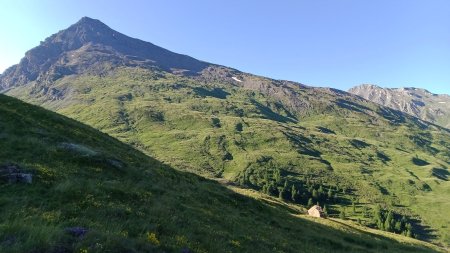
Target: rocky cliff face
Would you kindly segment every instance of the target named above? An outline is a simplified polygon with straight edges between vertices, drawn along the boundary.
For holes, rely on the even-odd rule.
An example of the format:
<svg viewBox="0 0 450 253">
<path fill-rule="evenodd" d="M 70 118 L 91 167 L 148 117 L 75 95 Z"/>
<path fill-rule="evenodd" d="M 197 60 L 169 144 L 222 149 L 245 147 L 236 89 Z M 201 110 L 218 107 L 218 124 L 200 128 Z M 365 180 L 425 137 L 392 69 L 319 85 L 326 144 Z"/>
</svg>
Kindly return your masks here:
<svg viewBox="0 0 450 253">
<path fill-rule="evenodd" d="M 450 95 L 440 95 L 431 93 L 425 89 L 415 88 L 384 88 L 374 85 L 363 84 L 365 85 L 357 86 L 350 89 L 349 92 L 362 97 L 376 103 L 398 110 L 402 111 L 422 119 L 445 127 L 450 128 Z"/>
<path fill-rule="evenodd" d="M 206 67 L 212 65 L 187 56 L 174 53 L 150 43 L 129 37 L 113 30 L 98 20 L 84 17 L 77 23 L 49 37 L 38 46 L 27 52 L 20 63 L 9 68 L 0 77 L 0 90 L 2 90 L 36 81 L 40 83 L 49 83 L 63 76 L 75 74 L 101 74 L 118 66 L 140 67 L 150 69 L 154 68 L 183 75 L 195 75 Z"/>
</svg>

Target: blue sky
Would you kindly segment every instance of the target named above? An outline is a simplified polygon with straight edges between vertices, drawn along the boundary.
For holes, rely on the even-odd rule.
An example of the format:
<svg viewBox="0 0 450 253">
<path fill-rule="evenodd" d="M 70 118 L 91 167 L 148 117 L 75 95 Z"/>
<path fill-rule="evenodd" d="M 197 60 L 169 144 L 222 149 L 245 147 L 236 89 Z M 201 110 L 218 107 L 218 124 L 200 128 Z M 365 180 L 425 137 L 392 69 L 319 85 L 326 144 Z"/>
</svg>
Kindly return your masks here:
<svg viewBox="0 0 450 253">
<path fill-rule="evenodd" d="M 84 16 L 99 19 L 119 32 L 148 41 L 173 51 L 189 55 L 199 59 L 236 68 L 243 71 L 275 78 L 297 81 L 308 85 L 333 87 L 345 90 L 360 83 L 371 83 L 386 87 L 412 86 L 425 88 L 436 93 L 450 93 L 450 1 L 444 0 L 381 0 L 373 1 L 351 0 L 315 0 L 301 1 L 229 0 L 225 1 L 197 0 L 122 1 L 88 0 L 67 1 L 49 0 L 2 0 L 0 4 L 0 72 L 19 61 L 27 50 L 37 45 L 48 36 L 74 23 Z"/>
</svg>

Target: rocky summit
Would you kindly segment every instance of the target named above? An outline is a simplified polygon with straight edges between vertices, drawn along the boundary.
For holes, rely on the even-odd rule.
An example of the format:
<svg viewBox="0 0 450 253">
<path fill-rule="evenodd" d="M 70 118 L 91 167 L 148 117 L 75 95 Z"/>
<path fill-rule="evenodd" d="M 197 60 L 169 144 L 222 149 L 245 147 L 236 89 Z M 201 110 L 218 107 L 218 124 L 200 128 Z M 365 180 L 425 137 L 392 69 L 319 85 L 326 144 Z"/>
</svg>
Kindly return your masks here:
<svg viewBox="0 0 450 253">
<path fill-rule="evenodd" d="M 5 71 L 1 77 L 1 87 L 5 89 L 35 81 L 39 83 L 50 83 L 66 75 L 82 74 L 86 73 L 101 74 L 119 66 L 141 67 L 150 69 L 157 68 L 174 73 L 188 75 L 193 75 L 210 65 L 187 56 L 171 52 L 153 44 L 129 37 L 113 30 L 98 20 L 85 17 L 67 29 L 50 36 L 38 46 L 28 51 L 18 65 L 13 66 Z"/>
</svg>

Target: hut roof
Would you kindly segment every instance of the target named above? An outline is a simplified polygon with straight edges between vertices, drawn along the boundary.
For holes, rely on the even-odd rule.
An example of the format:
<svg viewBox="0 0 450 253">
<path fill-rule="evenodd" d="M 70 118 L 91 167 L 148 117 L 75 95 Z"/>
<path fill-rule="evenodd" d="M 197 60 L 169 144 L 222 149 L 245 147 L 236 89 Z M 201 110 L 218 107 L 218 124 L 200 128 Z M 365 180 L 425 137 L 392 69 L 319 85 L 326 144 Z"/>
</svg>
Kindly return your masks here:
<svg viewBox="0 0 450 253">
<path fill-rule="evenodd" d="M 312 206 L 308 211 L 311 211 L 316 210 L 320 212 L 323 212 L 322 208 L 320 206 L 316 205 Z"/>
</svg>

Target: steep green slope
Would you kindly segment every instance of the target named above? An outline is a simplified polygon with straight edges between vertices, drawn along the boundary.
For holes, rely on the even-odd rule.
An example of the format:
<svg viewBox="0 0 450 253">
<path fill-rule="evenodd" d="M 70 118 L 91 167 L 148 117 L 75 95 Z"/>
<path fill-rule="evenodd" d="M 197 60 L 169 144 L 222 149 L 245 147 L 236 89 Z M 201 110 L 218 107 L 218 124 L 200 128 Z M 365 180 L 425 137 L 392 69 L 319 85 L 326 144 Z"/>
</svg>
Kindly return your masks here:
<svg viewBox="0 0 450 253">
<path fill-rule="evenodd" d="M 316 221 L 295 216 L 275 201 L 256 200 L 236 193 L 215 182 L 191 174 L 176 171 L 116 140 L 91 128 L 59 115 L 0 94 L 0 168 L 9 163 L 19 167 L 21 172 L 34 174 L 32 184 L 5 182 L 4 169 L 0 185 L 0 252 L 181 252 L 232 252 L 357 252 L 431 252 L 436 249 L 418 241 L 388 234 L 374 234 L 350 224 L 342 224 L 336 221 Z"/>
<path fill-rule="evenodd" d="M 450 191 L 448 176 L 450 137 L 447 130 L 427 124 L 409 116 L 338 91 L 305 87 L 289 83 L 279 87 L 271 80 L 244 74 L 239 77 L 245 82 L 232 85 L 222 79 L 214 82 L 173 75 L 166 72 L 131 68 L 120 68 L 103 77 L 95 75 L 69 76 L 56 81 L 51 87 L 65 91 L 65 96 L 59 99 L 51 99 L 47 95 L 34 92 L 37 87 L 32 85 L 10 90 L 10 94 L 57 111 L 98 128 L 181 170 L 185 170 L 212 177 L 218 177 L 277 196 L 281 190 L 286 200 L 291 201 L 290 190 L 293 184 L 300 191 L 296 202 L 307 205 L 311 197 L 313 203 L 327 204 L 331 214 L 336 216 L 346 206 L 346 216 L 367 225 L 383 229 L 388 209 L 394 211 L 398 221 L 403 216 L 407 217 L 413 228 L 412 234 L 422 239 L 449 245 L 450 221 L 448 195 Z M 378 205 L 386 211 L 380 225 L 373 214 Z M 276 95 L 283 92 L 296 94 L 296 99 L 277 99 Z M 266 83 L 273 91 L 248 85 L 250 83 Z M 290 101 L 298 101 L 307 105 L 291 105 Z M 319 190 L 321 185 L 324 193 L 314 195 L 314 190 Z M 276 180 L 274 174 L 279 171 L 282 180 Z M 282 187 L 287 180 L 287 191 Z M 329 191 L 333 197 L 326 196 Z"/>
</svg>

